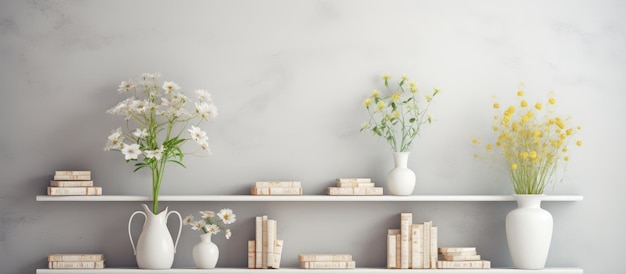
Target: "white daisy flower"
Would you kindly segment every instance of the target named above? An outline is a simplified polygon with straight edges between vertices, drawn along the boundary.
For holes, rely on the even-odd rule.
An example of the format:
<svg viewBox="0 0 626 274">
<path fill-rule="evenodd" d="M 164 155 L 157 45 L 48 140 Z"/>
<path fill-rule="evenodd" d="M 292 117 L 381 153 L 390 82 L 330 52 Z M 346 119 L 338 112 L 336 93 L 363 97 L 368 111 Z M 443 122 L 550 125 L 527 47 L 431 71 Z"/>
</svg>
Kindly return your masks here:
<svg viewBox="0 0 626 274">
<path fill-rule="evenodd" d="M 121 128 L 117 128 L 116 130 L 112 131 L 112 134 L 107 138 L 107 142 L 104 149 L 106 151 L 108 151 L 112 149 L 120 149 L 124 139 L 124 137 L 122 133 Z"/>
<path fill-rule="evenodd" d="M 235 222 L 236 220 L 236 216 L 231 209 L 227 208 L 221 210 L 219 210 L 221 211 L 217 214 L 224 223 L 225 224 L 231 224 Z"/>
<path fill-rule="evenodd" d="M 193 223 L 192 224 L 192 230 L 198 230 L 203 228 L 206 224 L 204 220 L 199 220 Z"/>
<path fill-rule="evenodd" d="M 171 92 L 180 90 L 180 86 L 177 84 L 173 82 L 169 81 L 170 82 L 166 81 L 163 84 L 162 88 L 164 89 L 166 94 L 170 94 Z"/>
<path fill-rule="evenodd" d="M 125 160 L 136 160 L 138 157 L 142 153 L 138 144 L 132 144 L 130 145 L 124 144 L 123 143 L 121 153 L 125 156 Z"/>
<path fill-rule="evenodd" d="M 142 128 L 137 128 L 133 133 L 134 136 L 138 138 L 144 138 L 148 136 L 148 133 L 146 128 L 140 129 Z"/>
<path fill-rule="evenodd" d="M 218 226 L 215 224 L 212 224 L 205 226 L 205 230 L 209 233 L 213 234 L 217 234 L 220 230 L 219 226 Z"/>
<path fill-rule="evenodd" d="M 199 211 L 202 217 L 202 219 L 209 219 L 214 217 L 215 215 L 216 214 L 212 211 Z"/>
<path fill-rule="evenodd" d="M 136 87 L 136 84 L 131 80 L 127 80 L 129 81 L 122 81 L 118 87 L 118 91 L 120 94 L 123 93 L 127 92 Z"/>
<path fill-rule="evenodd" d="M 161 160 L 162 156 L 163 156 L 164 148 L 162 145 L 159 149 L 155 150 L 145 150 L 144 153 L 146 158 L 154 158 L 157 160 Z"/>
<path fill-rule="evenodd" d="M 203 89 L 194 90 L 198 100 L 201 102 L 211 103 L 212 101 L 212 97 L 210 93 Z"/>
<path fill-rule="evenodd" d="M 230 239 L 232 235 L 232 234 L 230 229 L 226 229 L 225 231 L 225 235 L 226 239 Z"/>
<path fill-rule="evenodd" d="M 192 225 L 192 224 L 194 221 L 194 217 L 191 215 L 186 216 L 183 220 L 183 224 L 186 225 Z"/>
<path fill-rule="evenodd" d="M 192 139 L 200 144 L 202 144 L 206 142 L 208 142 L 208 138 L 206 134 L 206 132 L 202 131 L 199 127 L 191 126 L 192 127 L 188 130 L 190 134 Z"/>
</svg>

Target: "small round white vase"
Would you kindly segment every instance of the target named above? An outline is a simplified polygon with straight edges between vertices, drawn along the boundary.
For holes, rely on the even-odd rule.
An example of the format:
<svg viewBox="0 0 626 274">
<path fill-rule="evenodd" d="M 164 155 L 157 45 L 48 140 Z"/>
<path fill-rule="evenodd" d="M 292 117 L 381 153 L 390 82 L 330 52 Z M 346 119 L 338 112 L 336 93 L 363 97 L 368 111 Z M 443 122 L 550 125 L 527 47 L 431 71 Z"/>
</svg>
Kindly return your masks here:
<svg viewBox="0 0 626 274">
<path fill-rule="evenodd" d="M 393 152 L 393 155 L 395 167 L 388 173 L 387 180 L 387 186 L 389 191 L 391 195 L 396 195 L 403 196 L 412 195 L 415 187 L 416 181 L 415 173 L 407 167 L 408 163 L 408 158 L 411 152 Z"/>
<path fill-rule="evenodd" d="M 541 202 L 544 195 L 514 195 L 516 199 L 518 207 L 507 214 L 506 219 L 506 231 L 507 241 L 513 264 L 515 268 L 533 270 L 544 269 L 551 243 L 553 227 L 553 219 L 551 214 L 540 207 Z"/>
<path fill-rule="evenodd" d="M 201 234 L 200 237 L 201 241 L 195 245 L 192 250 L 192 257 L 193 261 L 197 268 L 206 269 L 212 269 L 216 266 L 219 256 L 219 250 L 216 244 L 213 243 L 211 239 L 212 233 L 207 233 L 205 234 Z"/>
</svg>

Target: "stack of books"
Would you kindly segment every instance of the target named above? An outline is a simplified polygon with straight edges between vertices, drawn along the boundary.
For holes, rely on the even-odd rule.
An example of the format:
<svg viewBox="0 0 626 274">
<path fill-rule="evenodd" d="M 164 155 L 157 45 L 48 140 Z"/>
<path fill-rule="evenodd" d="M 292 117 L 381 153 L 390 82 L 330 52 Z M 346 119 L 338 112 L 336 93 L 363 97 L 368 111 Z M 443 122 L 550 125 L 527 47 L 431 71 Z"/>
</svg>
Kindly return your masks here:
<svg viewBox="0 0 626 274">
<path fill-rule="evenodd" d="M 251 195 L 302 195 L 302 191 L 301 182 L 297 181 L 257 181 L 255 186 L 251 190 Z"/>
<path fill-rule="evenodd" d="M 432 221 L 425 222 L 422 224 L 412 224 L 412 213 L 401 213 L 401 229 L 389 229 L 387 237 L 387 268 L 392 269 L 433 269 L 437 268 L 438 255 L 437 250 L 437 245 L 438 231 L 437 227 L 433 226 Z"/>
<path fill-rule="evenodd" d="M 439 253 L 442 254 L 442 260 L 437 262 L 437 268 L 444 269 L 461 269 L 470 268 L 483 269 L 487 269 L 491 267 L 490 261 L 486 260 L 481 260 L 481 256 L 476 252 L 476 247 L 439 247 Z"/>
<path fill-rule="evenodd" d="M 376 196 L 383 195 L 383 187 L 375 187 L 375 183 L 372 183 L 371 178 L 336 178 L 337 187 L 328 187 L 328 195 L 347 196 Z"/>
<path fill-rule="evenodd" d="M 282 240 L 277 239 L 277 221 L 269 219 L 267 216 L 257 216 L 256 219 L 255 240 L 248 241 L 248 268 L 255 269 L 263 269 L 272 268 L 276 269 L 280 268 L 280 263 L 282 254 L 283 242 Z"/>
<path fill-rule="evenodd" d="M 352 260 L 352 256 L 348 254 L 299 254 L 298 258 L 300 263 L 300 267 L 304 269 L 354 269 L 356 265 L 355 266 L 355 261 Z"/>
<path fill-rule="evenodd" d="M 86 196 L 97 195 L 102 195 L 102 187 L 95 187 L 91 178 L 91 171 L 55 171 L 54 180 L 51 180 L 47 191 L 48 195 L 82 195 Z"/>
<path fill-rule="evenodd" d="M 104 269 L 104 254 L 52 254 L 48 256 L 48 267 L 51 269 Z"/>
</svg>

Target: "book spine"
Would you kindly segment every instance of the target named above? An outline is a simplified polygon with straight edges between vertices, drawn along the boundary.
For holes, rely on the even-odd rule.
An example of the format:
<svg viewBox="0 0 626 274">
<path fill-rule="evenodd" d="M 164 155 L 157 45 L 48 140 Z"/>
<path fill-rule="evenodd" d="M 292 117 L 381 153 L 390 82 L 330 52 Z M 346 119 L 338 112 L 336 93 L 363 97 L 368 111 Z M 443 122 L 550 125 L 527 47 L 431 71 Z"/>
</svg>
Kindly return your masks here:
<svg viewBox="0 0 626 274">
<path fill-rule="evenodd" d="M 276 236 L 276 227 L 277 225 L 276 220 L 267 220 L 267 230 L 268 228 L 267 237 L 267 264 L 268 268 L 272 266 L 274 261 L 274 255 L 275 249 L 274 251 Z"/>
<path fill-rule="evenodd" d="M 103 261 L 104 259 L 104 255 L 102 254 L 51 254 L 47 257 L 49 262 L 54 261 L 76 262 L 89 261 L 91 262 L 96 261 Z"/>
<path fill-rule="evenodd" d="M 436 269 L 437 265 L 438 257 L 437 249 L 438 241 L 438 228 L 434 226 L 432 228 L 431 226 L 430 245 L 430 268 L 432 269 Z"/>
<path fill-rule="evenodd" d="M 344 261 L 342 262 L 352 261 L 352 255 L 346 254 L 299 254 L 298 258 L 300 262 L 307 261 L 314 261 L 335 262 L 339 262 Z"/>
<path fill-rule="evenodd" d="M 268 241 L 268 228 L 267 224 L 268 218 L 267 216 L 263 216 L 262 221 L 262 268 L 264 269 L 268 268 L 267 261 Z"/>
<path fill-rule="evenodd" d="M 93 181 L 56 181 L 52 180 L 51 182 L 50 180 L 50 186 L 55 187 L 92 187 L 93 185 Z"/>
<path fill-rule="evenodd" d="M 263 238 L 262 240 L 263 234 L 263 223 L 262 221 L 263 217 L 261 216 L 257 216 L 255 222 L 256 220 L 255 239 L 256 239 L 255 244 L 255 268 L 262 268 L 262 263 L 263 243 Z"/>
<path fill-rule="evenodd" d="M 91 180 L 91 176 L 89 175 L 54 175 L 54 180 L 60 181 L 65 180 Z"/>
<path fill-rule="evenodd" d="M 490 261 L 482 260 L 480 261 L 438 261 L 437 264 L 437 268 L 444 269 L 486 269 L 491 268 L 491 266 Z"/>
<path fill-rule="evenodd" d="M 248 267 L 249 269 L 253 269 L 256 268 L 256 255 L 255 257 L 256 249 L 256 241 L 254 240 L 249 240 L 248 243 Z"/>
<path fill-rule="evenodd" d="M 301 186 L 301 182 L 299 181 L 257 181 L 255 186 L 258 187 L 262 188 L 271 187 L 276 187 L 295 188 L 300 188 Z"/>
<path fill-rule="evenodd" d="M 398 268 L 398 270 L 401 266 L 401 238 L 400 231 L 396 236 L 396 268 Z"/>
<path fill-rule="evenodd" d="M 401 242 L 401 263 L 400 268 L 405 269 L 410 268 L 410 257 L 411 257 L 410 253 L 411 249 L 410 247 L 411 237 L 412 213 L 401 213 L 401 222 L 400 226 L 401 234 L 400 232 Z"/>
<path fill-rule="evenodd" d="M 89 176 L 91 175 L 91 171 L 55 171 L 55 174 L 53 175 L 74 175 L 85 176 Z"/>
<path fill-rule="evenodd" d="M 301 268 L 310 269 L 354 269 L 356 265 L 355 266 L 355 261 L 345 262 L 331 262 L 311 261 L 300 262 Z"/>
<path fill-rule="evenodd" d="M 451 256 L 464 256 L 477 255 L 477 252 L 475 251 L 467 251 L 463 252 L 440 252 L 441 254 Z"/>
<path fill-rule="evenodd" d="M 481 256 L 479 255 L 448 255 L 444 254 L 443 256 L 443 260 L 448 261 L 477 261 L 481 260 Z"/>
<path fill-rule="evenodd" d="M 337 187 L 346 188 L 352 188 L 357 187 L 370 188 L 375 187 L 375 184 L 373 183 L 368 183 L 350 182 L 338 182 L 337 185 Z"/>
<path fill-rule="evenodd" d="M 430 263 L 430 253 L 431 255 L 430 246 L 431 246 L 430 239 L 431 233 L 432 223 L 433 222 L 429 221 L 424 223 L 423 229 L 424 233 L 424 245 L 423 243 L 424 248 L 423 259 L 424 264 L 423 268 L 427 268 L 425 269 L 431 268 Z"/>
<path fill-rule="evenodd" d="M 338 183 L 371 183 L 371 178 L 337 178 L 336 181 Z"/>
<path fill-rule="evenodd" d="M 411 227 L 412 233 L 412 237 L 411 239 L 412 243 L 411 248 L 412 246 L 412 253 L 411 251 L 412 259 L 411 257 L 412 263 L 412 269 L 423 269 L 424 264 L 423 263 L 423 254 L 424 250 L 423 239 L 423 224 L 413 224 Z"/>
<path fill-rule="evenodd" d="M 48 263 L 48 267 L 51 269 L 100 269 L 104 268 L 104 261 L 82 262 L 74 262 L 56 261 L 52 261 Z"/>
<path fill-rule="evenodd" d="M 256 195 L 302 195 L 302 188 L 300 187 L 253 187 L 251 191 L 251 194 Z"/>
<path fill-rule="evenodd" d="M 355 187 L 351 188 L 347 187 L 328 187 L 328 195 L 347 195 L 370 196 L 374 196 L 383 195 L 383 188 L 381 187 Z"/>
<path fill-rule="evenodd" d="M 51 196 L 58 195 L 84 195 L 91 196 L 102 195 L 102 188 L 100 187 L 48 187 L 48 195 L 53 195 Z"/>
<path fill-rule="evenodd" d="M 440 247 L 442 248 L 438 248 L 438 249 L 440 253 L 455 252 L 476 252 L 476 247 Z"/>
<path fill-rule="evenodd" d="M 283 244 L 283 240 L 275 240 L 274 245 L 274 254 L 272 264 L 269 266 L 274 269 L 279 269 L 282 255 Z"/>
<path fill-rule="evenodd" d="M 392 269 L 397 268 L 396 263 L 396 239 L 397 235 L 388 234 L 387 237 L 387 267 L 388 269 Z"/>
</svg>

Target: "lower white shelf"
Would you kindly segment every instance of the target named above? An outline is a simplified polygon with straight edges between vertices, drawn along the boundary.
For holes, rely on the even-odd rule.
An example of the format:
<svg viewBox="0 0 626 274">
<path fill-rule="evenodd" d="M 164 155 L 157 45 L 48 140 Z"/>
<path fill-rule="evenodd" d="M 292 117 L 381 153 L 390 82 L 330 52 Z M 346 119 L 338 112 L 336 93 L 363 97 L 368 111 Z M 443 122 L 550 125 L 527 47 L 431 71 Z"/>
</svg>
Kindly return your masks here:
<svg viewBox="0 0 626 274">
<path fill-rule="evenodd" d="M 540 270 L 526 270 L 503 268 L 481 269 L 397 269 L 371 268 L 341 269 L 330 269 L 326 270 L 314 269 L 287 268 L 275 269 L 256 269 L 234 268 L 198 269 L 180 269 L 154 270 L 130 268 L 107 268 L 103 269 L 37 269 L 36 274 L 58 274 L 95 273 L 99 274 L 144 273 L 161 273 L 184 274 L 215 273 L 241 274 L 262 273 L 269 273 L 292 274 L 305 273 L 309 274 L 314 273 L 331 274 L 354 273 L 408 273 L 431 274 L 443 273 L 448 274 L 473 274 L 477 273 L 500 274 L 582 274 L 584 269 L 578 268 L 547 268 Z"/>
</svg>

